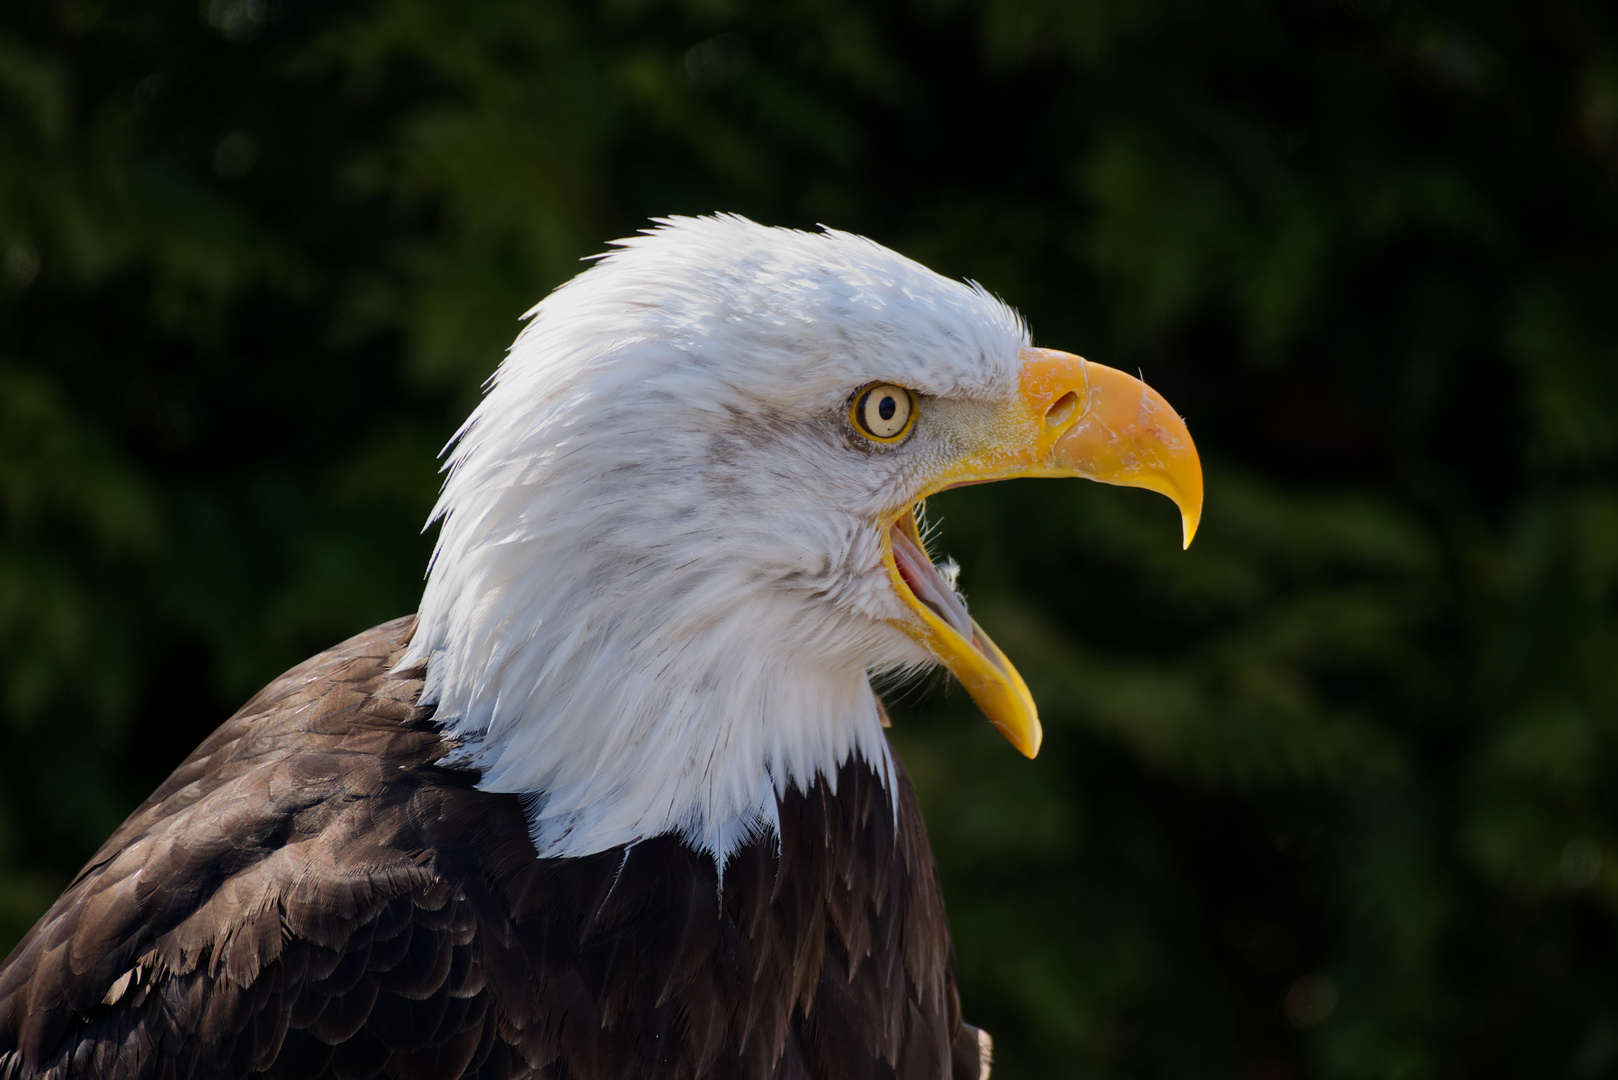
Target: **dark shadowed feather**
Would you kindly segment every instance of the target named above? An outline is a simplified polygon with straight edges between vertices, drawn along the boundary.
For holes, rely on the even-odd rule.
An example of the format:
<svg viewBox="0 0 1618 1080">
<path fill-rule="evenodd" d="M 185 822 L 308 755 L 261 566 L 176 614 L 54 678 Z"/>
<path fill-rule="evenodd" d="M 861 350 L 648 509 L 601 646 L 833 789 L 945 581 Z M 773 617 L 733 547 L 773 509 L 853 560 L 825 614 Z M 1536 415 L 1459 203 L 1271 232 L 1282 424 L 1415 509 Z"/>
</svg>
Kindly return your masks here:
<svg viewBox="0 0 1618 1080">
<path fill-rule="evenodd" d="M 824 780 L 781 801 L 781 837 L 743 846 L 727 865 L 721 888 L 712 860 L 669 835 L 579 859 L 537 859 L 519 797 L 476 790 L 477 774 L 442 765 L 448 750 L 429 714 L 416 708 L 423 672 L 393 670 L 416 624 L 405 618 L 360 635 L 286 673 L 226 722 L 120 827 L 0 968 L 0 1079 L 255 1077 L 427 1080 L 450 1078 L 866 1078 L 974 1080 L 979 1074 L 978 1031 L 961 1023 L 948 930 L 928 842 L 907 776 L 891 794 L 862 761 L 845 763 L 832 790 Z"/>
</svg>

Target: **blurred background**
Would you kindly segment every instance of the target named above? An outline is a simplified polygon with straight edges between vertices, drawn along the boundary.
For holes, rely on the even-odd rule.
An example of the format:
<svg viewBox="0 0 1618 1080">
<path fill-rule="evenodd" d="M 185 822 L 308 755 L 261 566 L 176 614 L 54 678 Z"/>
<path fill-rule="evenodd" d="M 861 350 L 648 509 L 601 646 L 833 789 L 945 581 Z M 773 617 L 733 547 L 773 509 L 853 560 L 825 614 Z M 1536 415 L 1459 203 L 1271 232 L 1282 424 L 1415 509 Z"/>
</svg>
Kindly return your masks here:
<svg viewBox="0 0 1618 1080">
<path fill-rule="evenodd" d="M 968 1017 L 997 1036 L 997 1077 L 1417 1078 L 1618 1076 L 1618 300 L 1618 6 L 1382 0 L 773 0 L 393 0 L 340 4 L 301 0 L 9 0 L 0 13 L 0 947 L 5 953 L 118 821 L 238 704 L 288 665 L 417 604 L 439 453 L 532 304 L 609 241 L 663 214 L 733 210 L 769 223 L 851 229 L 1000 294 L 1029 317 L 1038 341 L 1142 374 L 1186 415 L 1207 466 L 1207 518 L 1186 554 L 1171 504 L 1144 492 L 1028 481 L 951 493 L 931 503 L 979 619 L 1020 664 L 1046 716 L 1045 752 L 1024 762 L 942 681 L 901 696 L 894 735 L 921 788 L 953 918 Z"/>
</svg>

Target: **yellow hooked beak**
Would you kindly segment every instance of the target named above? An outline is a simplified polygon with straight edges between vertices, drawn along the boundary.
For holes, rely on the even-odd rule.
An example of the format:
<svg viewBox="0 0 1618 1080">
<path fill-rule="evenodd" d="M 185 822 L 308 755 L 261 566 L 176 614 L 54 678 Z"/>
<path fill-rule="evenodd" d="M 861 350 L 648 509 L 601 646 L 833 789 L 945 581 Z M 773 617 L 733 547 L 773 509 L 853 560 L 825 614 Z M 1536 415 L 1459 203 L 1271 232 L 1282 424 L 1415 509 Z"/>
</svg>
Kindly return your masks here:
<svg viewBox="0 0 1618 1080">
<path fill-rule="evenodd" d="M 1185 424 L 1161 395 L 1130 375 L 1064 352 L 1025 348 L 1017 398 L 993 415 L 951 435 L 966 451 L 935 476 L 921 497 L 947 488 L 1016 477 L 1081 477 L 1109 484 L 1145 488 L 1170 497 L 1181 511 L 1184 546 L 1189 547 L 1200 519 L 1203 493 L 1200 461 Z M 921 551 L 912 509 L 904 510 L 890 528 L 883 557 L 893 586 L 913 617 L 897 625 L 949 668 L 988 718 L 1017 749 L 1032 759 L 1043 739 L 1036 706 L 1021 676 L 953 596 Z"/>
</svg>

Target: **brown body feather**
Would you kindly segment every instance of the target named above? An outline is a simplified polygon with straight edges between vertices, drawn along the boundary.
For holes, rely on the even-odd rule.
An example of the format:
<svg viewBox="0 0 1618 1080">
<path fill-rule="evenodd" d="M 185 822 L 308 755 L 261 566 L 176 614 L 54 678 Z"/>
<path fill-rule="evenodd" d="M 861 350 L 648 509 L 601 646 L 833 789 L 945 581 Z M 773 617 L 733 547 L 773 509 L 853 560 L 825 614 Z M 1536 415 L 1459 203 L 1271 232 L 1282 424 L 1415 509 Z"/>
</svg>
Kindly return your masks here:
<svg viewBox="0 0 1618 1080">
<path fill-rule="evenodd" d="M 543 1077 L 564 1080 L 713 1078 L 977 1080 L 979 1032 L 960 1021 L 950 941 L 934 864 L 914 794 L 901 768 L 893 792 L 860 760 L 781 801 L 781 834 L 740 848 L 718 880 L 712 859 L 667 836 L 580 859 L 537 859 L 519 797 L 478 791 L 476 774 L 443 765 L 447 748 L 430 716 L 416 707 L 422 672 L 392 672 L 416 623 L 405 618 L 356 637 L 286 673 L 223 725 L 120 827 L 0 968 L 0 1080 L 203 1077 L 369 1078 Z"/>
</svg>

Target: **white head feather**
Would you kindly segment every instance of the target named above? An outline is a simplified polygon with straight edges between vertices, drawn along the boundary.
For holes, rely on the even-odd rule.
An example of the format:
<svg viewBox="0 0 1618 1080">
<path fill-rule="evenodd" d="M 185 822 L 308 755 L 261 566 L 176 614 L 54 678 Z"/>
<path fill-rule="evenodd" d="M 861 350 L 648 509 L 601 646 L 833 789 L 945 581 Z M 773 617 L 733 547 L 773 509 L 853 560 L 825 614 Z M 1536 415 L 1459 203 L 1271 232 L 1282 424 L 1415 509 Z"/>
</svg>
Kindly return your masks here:
<svg viewBox="0 0 1618 1080">
<path fill-rule="evenodd" d="M 866 239 L 840 232 L 803 233 L 726 217 L 671 220 L 627 241 L 537 305 L 453 447 L 434 519 L 442 523 L 410 658 L 429 664 L 425 697 L 488 790 L 529 794 L 533 837 L 540 856 L 578 856 L 674 831 L 723 862 L 740 842 L 775 830 L 777 798 L 859 755 L 891 777 L 891 763 L 867 677 L 871 670 L 929 662 L 919 646 L 885 620 L 904 616 L 881 562 L 884 524 L 917 493 L 930 448 L 863 445 L 846 420 L 851 392 L 872 381 L 894 381 L 927 397 L 999 400 L 1013 393 L 1027 331 L 1015 313 L 979 288 L 947 279 Z"/>
</svg>

